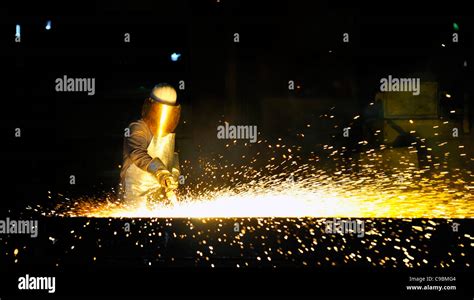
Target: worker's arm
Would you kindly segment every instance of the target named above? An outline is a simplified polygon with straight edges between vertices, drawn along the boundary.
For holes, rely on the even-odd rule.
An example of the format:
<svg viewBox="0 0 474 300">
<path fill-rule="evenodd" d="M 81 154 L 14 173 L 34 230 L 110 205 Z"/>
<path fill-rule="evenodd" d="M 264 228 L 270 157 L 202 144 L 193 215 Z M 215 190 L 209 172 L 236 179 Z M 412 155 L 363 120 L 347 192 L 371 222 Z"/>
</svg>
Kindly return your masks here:
<svg viewBox="0 0 474 300">
<path fill-rule="evenodd" d="M 167 168 L 159 158 L 153 158 L 149 155 L 147 150 L 153 136 L 145 124 L 137 122 L 130 125 L 130 136 L 126 140 L 126 146 L 129 150 L 129 154 L 130 158 L 135 165 L 141 169 L 150 173 L 154 175 L 160 171 Z"/>
</svg>

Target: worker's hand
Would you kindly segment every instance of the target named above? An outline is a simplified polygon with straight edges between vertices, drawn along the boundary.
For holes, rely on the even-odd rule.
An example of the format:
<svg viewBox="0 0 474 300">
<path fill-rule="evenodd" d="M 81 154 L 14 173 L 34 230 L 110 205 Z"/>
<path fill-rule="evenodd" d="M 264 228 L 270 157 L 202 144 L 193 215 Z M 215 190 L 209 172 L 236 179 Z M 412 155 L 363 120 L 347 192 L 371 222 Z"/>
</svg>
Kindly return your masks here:
<svg viewBox="0 0 474 300">
<path fill-rule="evenodd" d="M 178 183 L 174 178 L 172 174 L 172 173 L 165 169 L 157 172 L 155 175 L 160 185 L 168 190 L 173 190 L 177 188 L 178 187 Z"/>
<path fill-rule="evenodd" d="M 161 186 L 166 187 L 166 179 L 172 174 L 166 169 L 162 169 L 157 172 L 156 172 L 155 176 L 158 182 Z"/>
<path fill-rule="evenodd" d="M 171 175 L 169 175 L 169 176 L 165 178 L 165 183 L 164 185 L 167 190 L 174 190 L 178 188 L 178 181 L 174 179 L 175 178 Z"/>
</svg>

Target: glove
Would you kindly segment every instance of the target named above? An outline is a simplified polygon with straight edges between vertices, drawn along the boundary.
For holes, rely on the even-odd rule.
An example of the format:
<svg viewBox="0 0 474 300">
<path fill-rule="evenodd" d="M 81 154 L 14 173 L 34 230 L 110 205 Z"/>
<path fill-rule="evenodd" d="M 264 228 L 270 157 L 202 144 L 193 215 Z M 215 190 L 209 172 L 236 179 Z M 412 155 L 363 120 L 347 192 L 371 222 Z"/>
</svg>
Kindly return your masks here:
<svg viewBox="0 0 474 300">
<path fill-rule="evenodd" d="M 164 185 L 167 190 L 174 190 L 178 188 L 178 181 L 174 179 L 173 175 L 169 176 L 165 179 L 165 185 Z"/>
<path fill-rule="evenodd" d="M 161 186 L 165 187 L 166 190 L 173 190 L 177 188 L 178 186 L 178 181 L 174 179 L 172 173 L 165 169 L 163 170 L 159 170 L 155 175 L 158 181 Z"/>
</svg>

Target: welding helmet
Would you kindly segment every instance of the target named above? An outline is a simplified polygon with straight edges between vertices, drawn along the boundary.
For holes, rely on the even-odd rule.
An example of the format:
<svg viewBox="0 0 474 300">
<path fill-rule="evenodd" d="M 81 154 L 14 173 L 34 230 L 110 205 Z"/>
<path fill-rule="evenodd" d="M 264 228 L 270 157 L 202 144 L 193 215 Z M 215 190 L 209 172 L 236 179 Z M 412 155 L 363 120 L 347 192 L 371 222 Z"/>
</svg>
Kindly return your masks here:
<svg viewBox="0 0 474 300">
<path fill-rule="evenodd" d="M 154 87 L 149 97 L 144 102 L 142 110 L 142 117 L 156 137 L 161 137 L 173 132 L 176 128 L 179 121 L 181 108 L 177 101 L 177 94 L 175 89 L 170 85 L 162 82 Z"/>
</svg>

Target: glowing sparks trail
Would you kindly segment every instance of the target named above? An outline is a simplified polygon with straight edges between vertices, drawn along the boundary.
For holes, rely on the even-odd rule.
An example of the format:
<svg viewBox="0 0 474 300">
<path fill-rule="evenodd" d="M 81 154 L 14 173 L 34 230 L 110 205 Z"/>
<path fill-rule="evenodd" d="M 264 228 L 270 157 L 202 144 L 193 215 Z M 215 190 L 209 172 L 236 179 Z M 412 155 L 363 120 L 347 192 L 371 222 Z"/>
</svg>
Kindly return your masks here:
<svg viewBox="0 0 474 300">
<path fill-rule="evenodd" d="M 189 193 L 180 197 L 180 202 L 174 206 L 159 206 L 154 209 L 149 209 L 144 205 L 137 207 L 128 207 L 112 200 L 105 204 L 100 201 L 83 201 L 77 207 L 66 212 L 67 216 L 105 217 L 196 218 L 272 217 L 323 217 L 398 218 L 416 217 L 435 218 L 469 218 L 474 216 L 474 206 L 470 205 L 474 199 L 468 187 L 461 185 L 464 190 L 455 185 L 449 189 L 441 179 L 419 179 L 415 184 L 413 179 L 397 176 L 397 178 L 388 177 L 375 179 L 367 177 L 352 178 L 348 177 L 336 180 L 327 177 L 314 174 L 293 182 L 285 179 L 286 174 L 270 177 L 235 187 L 208 191 L 199 194 Z M 306 164 L 303 169 L 310 169 Z"/>
<path fill-rule="evenodd" d="M 453 217 L 458 218 L 473 217 L 472 209 L 458 208 L 454 205 L 448 205 L 444 203 L 429 203 L 429 199 L 425 198 L 420 204 L 418 193 L 400 196 L 389 196 L 383 200 L 377 199 L 371 200 L 367 198 L 354 197 L 353 199 L 343 199 L 332 196 L 322 196 L 317 193 L 307 193 L 297 198 L 293 194 L 282 194 L 276 195 L 261 195 L 241 196 L 237 195 L 228 197 L 222 196 L 217 197 L 212 200 L 184 202 L 173 207 L 163 207 L 150 210 L 145 207 L 130 209 L 123 207 L 104 209 L 100 207 L 80 215 L 90 217 L 133 217 L 212 218 L 255 217 L 357 217 L 365 218 L 369 217 L 388 218 L 424 217 L 435 218 Z"/>
</svg>

